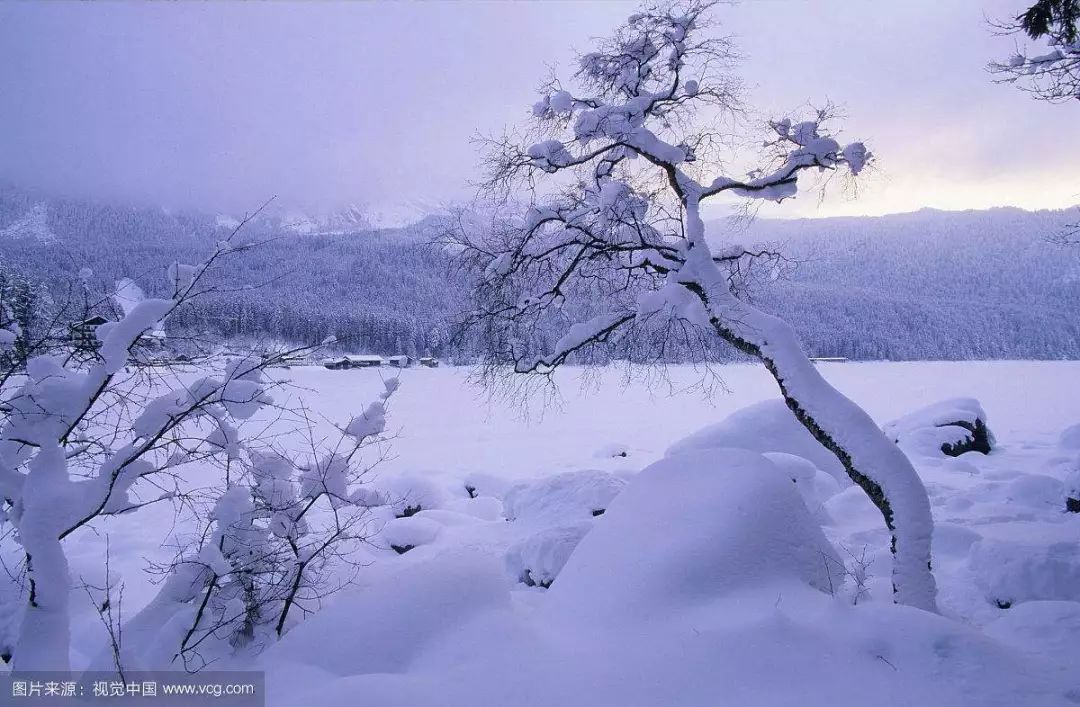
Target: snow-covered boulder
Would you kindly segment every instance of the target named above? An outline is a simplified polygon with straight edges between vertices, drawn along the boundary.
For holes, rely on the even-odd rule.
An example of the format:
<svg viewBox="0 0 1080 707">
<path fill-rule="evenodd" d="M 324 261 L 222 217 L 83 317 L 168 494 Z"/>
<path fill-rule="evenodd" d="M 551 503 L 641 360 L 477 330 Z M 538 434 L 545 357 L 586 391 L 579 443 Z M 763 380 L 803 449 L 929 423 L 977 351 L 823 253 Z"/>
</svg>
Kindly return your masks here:
<svg viewBox="0 0 1080 707">
<path fill-rule="evenodd" d="M 736 411 L 720 422 L 708 426 L 673 444 L 666 452 L 668 456 L 696 450 L 736 448 L 759 452 L 780 452 L 795 455 L 809 460 L 814 466 L 831 475 L 844 487 L 851 483 L 837 458 L 820 444 L 799 422 L 781 399 L 771 399 L 751 405 Z"/>
<path fill-rule="evenodd" d="M 515 485 L 503 497 L 506 518 L 542 527 L 547 527 L 590 519 L 603 514 L 612 500 L 617 496 L 626 484 L 623 479 L 607 472 L 595 470 L 586 470 L 560 473 L 532 483 Z"/>
<path fill-rule="evenodd" d="M 1073 513 L 1080 513 L 1080 463 L 1066 478 L 1064 485 L 1066 511 Z"/>
<path fill-rule="evenodd" d="M 580 541 L 593 528 L 593 522 L 585 521 L 569 525 L 557 526 L 543 529 L 510 547 L 506 554 L 506 562 L 508 570 L 518 581 L 530 586 L 550 587 Z"/>
<path fill-rule="evenodd" d="M 382 475 L 372 484 L 393 507 L 396 514 L 400 516 L 410 516 L 422 510 L 442 508 L 450 497 L 448 490 L 440 483 L 434 479 L 417 473 L 402 473 Z"/>
<path fill-rule="evenodd" d="M 383 528 L 381 534 L 383 541 L 401 555 L 418 546 L 429 544 L 438 537 L 441 527 L 439 523 L 429 518 L 413 515 L 415 516 L 396 518 L 387 523 Z"/>
<path fill-rule="evenodd" d="M 977 584 L 984 592 L 988 600 L 1003 608 L 1022 602 L 1042 600 L 1080 601 L 1080 542 L 1062 542 L 1046 546 L 984 538 L 972 545 L 967 562 Z"/>
<path fill-rule="evenodd" d="M 1020 604 L 1000 614 L 998 618 L 984 627 L 985 634 L 1008 645 L 1019 648 L 1042 663 L 1057 664 L 1064 678 L 1075 683 L 1076 668 L 1080 663 L 1080 643 L 1077 639 L 1080 634 L 1080 602 L 1060 601 L 1034 601 Z"/>
<path fill-rule="evenodd" d="M 843 564 L 807 510 L 790 479 L 763 455 L 740 449 L 690 451 L 666 457 L 644 469 L 611 504 L 603 519 L 580 542 L 547 595 L 554 605 L 590 616 L 656 615 L 664 610 L 678 610 L 715 600 L 729 592 L 754 588 L 774 582 L 804 583 L 825 591 L 841 586 Z"/>
<path fill-rule="evenodd" d="M 988 455 L 995 441 L 987 425 L 987 416 L 980 403 L 972 398 L 954 398 L 941 401 L 912 412 L 883 426 L 884 433 L 908 453 L 930 457 L 943 455 L 956 457 L 971 450 Z"/>
</svg>

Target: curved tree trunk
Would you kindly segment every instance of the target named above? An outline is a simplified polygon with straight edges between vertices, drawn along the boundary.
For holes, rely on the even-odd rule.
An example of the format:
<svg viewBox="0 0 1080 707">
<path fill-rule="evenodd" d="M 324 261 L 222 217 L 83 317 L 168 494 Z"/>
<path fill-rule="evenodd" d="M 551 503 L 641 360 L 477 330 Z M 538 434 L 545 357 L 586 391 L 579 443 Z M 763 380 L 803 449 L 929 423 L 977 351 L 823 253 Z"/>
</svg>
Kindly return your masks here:
<svg viewBox="0 0 1080 707">
<path fill-rule="evenodd" d="M 931 543 L 933 524 L 927 492 L 919 476 L 903 452 L 887 438 L 864 410 L 829 384 L 802 350 L 792 328 L 784 321 L 755 309 L 729 295 L 730 316 L 716 316 L 717 307 L 699 289 L 698 293 L 710 311 L 710 323 L 721 338 L 738 349 L 760 360 L 775 379 L 786 403 L 800 423 L 826 448 L 836 456 L 852 481 L 862 488 L 881 512 L 892 537 L 891 546 L 893 557 L 892 585 L 896 602 L 936 612 L 936 585 L 931 570 Z"/>
<path fill-rule="evenodd" d="M 891 575 L 895 602 L 936 613 L 936 586 L 931 567 L 931 546 L 933 523 L 928 495 L 920 477 L 904 453 L 888 439 L 865 411 L 829 384 L 805 354 L 792 328 L 784 320 L 762 312 L 736 297 L 713 259 L 705 239 L 697 200 L 692 193 L 684 202 L 689 246 L 686 263 L 676 280 L 699 298 L 707 314 L 709 324 L 721 338 L 739 350 L 762 361 L 777 382 L 786 403 L 800 423 L 840 461 L 851 480 L 863 489 L 881 512 L 892 537 L 893 570 Z"/>
</svg>

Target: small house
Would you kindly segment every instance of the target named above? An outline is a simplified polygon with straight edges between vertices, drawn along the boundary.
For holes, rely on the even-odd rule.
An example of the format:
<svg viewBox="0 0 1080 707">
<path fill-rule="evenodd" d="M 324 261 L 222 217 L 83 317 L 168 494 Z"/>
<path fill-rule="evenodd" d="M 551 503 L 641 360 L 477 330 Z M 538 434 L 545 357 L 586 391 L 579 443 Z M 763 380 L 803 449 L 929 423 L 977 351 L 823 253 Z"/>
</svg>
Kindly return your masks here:
<svg viewBox="0 0 1080 707">
<path fill-rule="evenodd" d="M 379 367 L 384 364 L 382 357 L 371 355 L 348 355 L 344 357 L 347 360 L 349 368 L 358 368 Z"/>
<path fill-rule="evenodd" d="M 439 362 L 437 358 L 431 357 L 423 357 L 419 359 L 419 364 L 424 367 L 432 368 L 436 368 L 439 366 Z"/>
<path fill-rule="evenodd" d="M 844 357 L 810 357 L 810 361 L 814 363 L 839 363 L 848 361 L 848 359 Z"/>
<path fill-rule="evenodd" d="M 96 336 L 96 330 L 99 326 L 110 321 L 101 315 L 96 315 L 70 326 L 70 337 L 73 344 L 77 349 L 86 350 L 95 350 L 99 347 L 99 342 Z"/>
<path fill-rule="evenodd" d="M 411 366 L 412 360 L 408 355 L 398 355 L 387 358 L 387 363 L 389 366 L 397 368 L 407 368 Z"/>
<path fill-rule="evenodd" d="M 323 359 L 322 365 L 329 370 L 341 370 L 349 367 L 347 358 L 343 356 L 340 357 Z"/>
</svg>

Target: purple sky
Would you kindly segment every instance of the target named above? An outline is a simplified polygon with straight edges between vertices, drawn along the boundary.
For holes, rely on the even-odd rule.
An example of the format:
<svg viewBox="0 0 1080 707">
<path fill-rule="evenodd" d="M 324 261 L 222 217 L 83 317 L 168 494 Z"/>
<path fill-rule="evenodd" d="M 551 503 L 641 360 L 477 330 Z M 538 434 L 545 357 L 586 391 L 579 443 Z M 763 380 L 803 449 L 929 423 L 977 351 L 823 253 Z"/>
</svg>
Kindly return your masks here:
<svg viewBox="0 0 1080 707">
<path fill-rule="evenodd" d="M 241 212 L 275 194 L 286 203 L 315 211 L 358 202 L 390 218 L 408 205 L 434 205 L 467 197 L 476 162 L 470 135 L 497 132 L 524 117 L 548 64 L 568 65 L 572 48 L 588 49 L 588 37 L 605 33 L 634 8 L 634 3 L 599 0 L 588 2 L 442 3 L 0 3 L 0 177 L 61 191 Z M 984 64 L 1011 53 L 1014 39 L 993 36 L 984 18 L 1014 15 L 1026 0 L 927 0 L 902 2 L 751 0 L 718 12 L 746 56 L 743 75 L 754 88 L 751 102 L 765 112 L 786 112 L 807 102 L 835 101 L 847 112 L 845 136 L 866 139 L 878 156 L 881 173 L 862 183 L 857 201 L 836 195 L 821 204 L 809 194 L 767 215 L 812 216 L 908 211 L 925 206 L 952 209 L 1013 205 L 1029 208 L 1060 207 L 1080 202 L 1080 104 L 1047 105 L 991 81 Z"/>
</svg>

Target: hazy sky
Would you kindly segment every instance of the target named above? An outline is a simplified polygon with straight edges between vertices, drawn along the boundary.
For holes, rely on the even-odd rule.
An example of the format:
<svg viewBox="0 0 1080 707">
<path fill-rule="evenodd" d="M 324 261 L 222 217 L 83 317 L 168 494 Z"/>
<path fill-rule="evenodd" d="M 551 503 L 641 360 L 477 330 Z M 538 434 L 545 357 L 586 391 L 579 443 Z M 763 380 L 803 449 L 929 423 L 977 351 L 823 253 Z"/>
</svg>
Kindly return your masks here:
<svg viewBox="0 0 1080 707">
<path fill-rule="evenodd" d="M 0 178 L 66 192 L 143 199 L 170 205 L 242 212 L 272 195 L 307 209 L 328 209 L 350 201 L 392 215 L 404 204 L 433 205 L 468 197 L 477 162 L 470 135 L 495 132 L 524 118 L 549 64 L 567 66 L 572 54 L 632 12 L 634 4 L 609 0 L 571 2 L 283 3 L 0 3 Z M 865 139 L 878 156 L 882 173 L 863 184 L 857 201 L 835 196 L 821 204 L 808 195 L 769 214 L 807 216 L 905 211 L 927 206 L 950 209 L 1013 205 L 1029 208 L 1060 207 L 1080 202 L 1080 103 L 1047 105 L 991 81 L 984 64 L 1011 53 L 1013 39 L 993 36 L 984 18 L 1014 15 L 1027 0 L 750 0 L 718 12 L 746 56 L 743 75 L 754 88 L 751 101 L 763 110 L 784 112 L 810 102 L 835 101 L 847 112 L 845 136 Z"/>
</svg>

